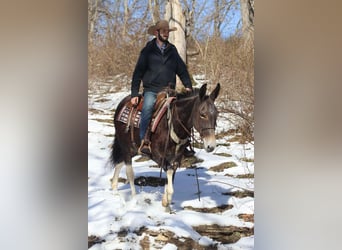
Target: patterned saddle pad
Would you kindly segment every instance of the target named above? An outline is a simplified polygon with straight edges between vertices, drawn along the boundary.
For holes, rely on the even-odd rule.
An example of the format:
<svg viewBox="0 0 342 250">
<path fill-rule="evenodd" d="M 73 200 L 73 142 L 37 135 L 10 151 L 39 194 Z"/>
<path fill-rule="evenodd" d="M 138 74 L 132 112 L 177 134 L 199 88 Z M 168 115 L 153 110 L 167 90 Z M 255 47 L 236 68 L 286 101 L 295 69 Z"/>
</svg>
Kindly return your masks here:
<svg viewBox="0 0 342 250">
<path fill-rule="evenodd" d="M 133 123 L 134 127 L 139 128 L 141 118 L 141 114 L 143 99 L 142 97 L 137 108 L 133 108 L 130 102 L 127 102 L 120 111 L 119 116 L 118 114 L 117 120 L 124 123 L 125 124 L 130 124 L 133 120 Z M 154 109 L 154 112 L 152 116 L 152 122 L 151 120 L 152 128 L 151 126 L 152 132 L 154 132 L 162 116 L 165 112 L 166 111 L 168 106 L 175 98 L 176 97 L 167 97 L 165 93 L 159 93 L 156 102 Z"/>
<path fill-rule="evenodd" d="M 128 124 L 129 123 L 129 119 L 132 119 L 133 117 L 133 121 L 134 127 L 139 128 L 141 115 L 141 110 L 132 108 L 132 105 L 128 105 L 126 104 L 121 110 L 118 117 L 118 121 Z M 131 115 L 131 111 L 133 112 Z"/>
</svg>

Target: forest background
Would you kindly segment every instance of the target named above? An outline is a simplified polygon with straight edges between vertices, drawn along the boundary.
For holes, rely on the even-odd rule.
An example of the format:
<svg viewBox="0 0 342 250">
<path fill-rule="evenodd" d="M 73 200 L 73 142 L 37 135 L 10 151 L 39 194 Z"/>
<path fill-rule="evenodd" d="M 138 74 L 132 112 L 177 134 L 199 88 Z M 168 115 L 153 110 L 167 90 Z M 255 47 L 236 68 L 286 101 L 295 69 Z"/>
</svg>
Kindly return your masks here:
<svg viewBox="0 0 342 250">
<path fill-rule="evenodd" d="M 254 0 L 215 0 L 211 1 L 197 0 L 88 0 L 88 69 L 89 89 L 94 91 L 101 86 L 101 82 L 113 82 L 119 91 L 125 86 L 129 86 L 131 78 L 136 62 L 141 50 L 152 37 L 147 34 L 147 28 L 158 20 L 163 19 L 170 21 L 170 26 L 177 26 L 177 31 L 170 33 L 170 42 L 175 44 L 181 56 L 186 63 L 192 78 L 196 78 L 208 83 L 209 89 L 220 82 L 222 87 L 219 99 L 220 112 L 232 114 L 236 117 L 232 121 L 242 135 L 242 141 L 254 141 L 254 135 L 254 7 Z M 198 83 L 194 79 L 193 86 Z"/>
</svg>

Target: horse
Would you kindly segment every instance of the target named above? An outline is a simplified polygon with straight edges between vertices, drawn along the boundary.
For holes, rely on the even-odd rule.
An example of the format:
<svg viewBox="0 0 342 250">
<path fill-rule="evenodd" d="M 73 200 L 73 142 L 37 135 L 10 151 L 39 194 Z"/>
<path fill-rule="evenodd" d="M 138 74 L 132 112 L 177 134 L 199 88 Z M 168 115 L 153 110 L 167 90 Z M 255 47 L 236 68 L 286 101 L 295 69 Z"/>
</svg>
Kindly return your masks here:
<svg viewBox="0 0 342 250">
<path fill-rule="evenodd" d="M 220 84 L 218 83 L 213 91 L 208 95 L 206 95 L 207 89 L 207 84 L 202 85 L 199 90 L 193 91 L 191 95 L 181 98 L 177 98 L 169 104 L 169 113 L 164 113 L 157 127 L 150 137 L 151 145 L 151 159 L 155 161 L 159 167 L 166 171 L 167 179 L 162 200 L 162 206 L 170 209 L 172 198 L 174 192 L 173 185 L 174 177 L 177 169 L 180 165 L 184 151 L 191 136 L 190 130 L 194 127 L 199 133 L 204 145 L 204 149 L 208 152 L 212 152 L 216 146 L 215 130 L 218 111 L 214 103 L 220 91 Z M 114 115 L 115 136 L 111 151 L 111 161 L 115 169 L 111 184 L 114 191 L 117 190 L 119 174 L 122 167 L 126 164 L 126 173 L 128 181 L 130 185 L 132 196 L 136 194 L 134 183 L 134 173 L 132 165 L 132 157 L 138 154 L 136 145 L 140 145 L 139 128 L 132 126 L 128 127 L 124 122 L 118 120 L 118 116 L 124 105 L 130 102 L 130 96 L 127 96 L 119 103 Z"/>
</svg>

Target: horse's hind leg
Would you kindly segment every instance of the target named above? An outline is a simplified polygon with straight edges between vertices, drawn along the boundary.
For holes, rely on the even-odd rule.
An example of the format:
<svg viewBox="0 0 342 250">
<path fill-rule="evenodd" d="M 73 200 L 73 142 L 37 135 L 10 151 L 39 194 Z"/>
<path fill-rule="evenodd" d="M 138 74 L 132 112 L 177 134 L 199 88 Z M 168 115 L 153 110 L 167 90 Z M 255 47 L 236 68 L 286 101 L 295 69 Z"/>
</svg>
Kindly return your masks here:
<svg viewBox="0 0 342 250">
<path fill-rule="evenodd" d="M 122 168 L 124 164 L 123 160 L 122 162 L 121 162 L 116 165 L 115 164 L 115 168 L 111 183 L 112 187 L 113 190 L 117 190 L 118 182 L 119 175 Z"/>
<path fill-rule="evenodd" d="M 132 195 L 133 197 L 136 193 L 134 182 L 134 172 L 133 170 L 132 163 L 126 163 L 126 172 L 127 178 L 130 184 Z"/>
<path fill-rule="evenodd" d="M 133 168 L 131 163 L 125 163 L 123 161 L 121 162 L 115 166 L 115 169 L 112 180 L 112 188 L 113 190 L 117 190 L 119 175 L 121 170 L 124 165 L 124 163 L 126 166 L 126 172 L 127 178 L 130 184 L 132 195 L 135 195 L 136 193 L 135 187 L 134 184 L 134 175 Z"/>
</svg>

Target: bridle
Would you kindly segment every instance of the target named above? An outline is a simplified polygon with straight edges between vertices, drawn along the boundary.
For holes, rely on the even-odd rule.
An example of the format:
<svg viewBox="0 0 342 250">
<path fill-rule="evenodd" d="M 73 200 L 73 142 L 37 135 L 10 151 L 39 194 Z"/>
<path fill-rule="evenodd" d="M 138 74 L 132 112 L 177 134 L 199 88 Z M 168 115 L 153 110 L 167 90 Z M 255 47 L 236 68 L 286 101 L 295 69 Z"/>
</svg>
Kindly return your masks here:
<svg viewBox="0 0 342 250">
<path fill-rule="evenodd" d="M 176 120 L 181 126 L 189 137 L 197 143 L 199 143 L 199 142 L 189 130 L 183 123 L 179 118 L 178 112 L 176 108 L 174 108 L 173 111 L 175 114 L 175 118 Z M 203 132 L 207 130 L 215 130 L 215 127 L 205 127 L 207 128 L 202 128 L 201 131 L 199 131 L 201 138 L 203 133 Z M 193 131 L 192 127 L 191 130 L 192 131 Z"/>
<path fill-rule="evenodd" d="M 210 130 L 215 130 L 215 128 L 213 127 L 210 127 L 206 128 L 202 128 L 200 134 L 204 133 L 203 132 L 203 131 Z"/>
</svg>

